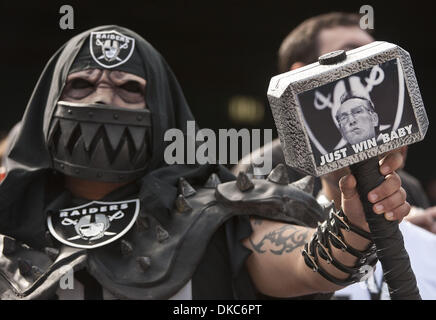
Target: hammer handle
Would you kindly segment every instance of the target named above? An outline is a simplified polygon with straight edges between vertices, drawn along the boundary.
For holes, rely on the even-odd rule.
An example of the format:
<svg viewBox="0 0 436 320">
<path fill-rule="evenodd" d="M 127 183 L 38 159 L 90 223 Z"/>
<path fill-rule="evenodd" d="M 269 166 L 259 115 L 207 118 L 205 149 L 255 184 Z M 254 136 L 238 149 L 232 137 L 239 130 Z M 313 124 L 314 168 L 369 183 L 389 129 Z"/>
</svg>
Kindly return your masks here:
<svg viewBox="0 0 436 320">
<path fill-rule="evenodd" d="M 421 300 L 415 276 L 411 267 L 409 257 L 407 251 L 405 250 L 403 238 L 400 230 L 398 221 L 390 221 L 386 220 L 383 214 L 379 215 L 374 213 L 372 209 L 373 205 L 368 199 L 367 194 L 384 181 L 384 176 L 380 175 L 378 158 L 374 157 L 351 166 L 351 171 L 357 181 L 357 188 L 365 213 L 366 219 L 368 223 L 372 238 L 377 248 L 377 255 L 382 265 L 384 277 L 389 289 L 390 296 L 392 300 Z"/>
</svg>

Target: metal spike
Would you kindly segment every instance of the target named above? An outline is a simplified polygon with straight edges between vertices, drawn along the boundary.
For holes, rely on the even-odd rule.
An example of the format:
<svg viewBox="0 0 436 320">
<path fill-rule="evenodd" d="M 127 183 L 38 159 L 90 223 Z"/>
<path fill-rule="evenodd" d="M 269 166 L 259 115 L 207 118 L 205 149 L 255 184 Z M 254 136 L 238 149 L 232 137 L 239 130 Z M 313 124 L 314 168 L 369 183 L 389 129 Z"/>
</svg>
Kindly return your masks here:
<svg viewBox="0 0 436 320">
<path fill-rule="evenodd" d="M 311 194 L 313 193 L 315 178 L 309 175 L 301 179 L 290 184 L 294 187 L 304 192 Z"/>
<path fill-rule="evenodd" d="M 129 256 L 133 251 L 133 247 L 131 243 L 126 240 L 122 239 L 120 243 L 120 247 L 122 255 L 125 256 Z"/>
<path fill-rule="evenodd" d="M 247 175 L 246 173 L 241 171 L 242 172 L 239 172 L 236 182 L 236 184 L 239 190 L 243 192 L 247 191 L 255 187 L 253 183 Z"/>
<path fill-rule="evenodd" d="M 126 127 L 115 125 L 106 124 L 104 125 L 108 139 L 113 150 L 116 150 L 122 138 L 125 128 Z"/>
<path fill-rule="evenodd" d="M 286 166 L 284 164 L 280 163 L 271 171 L 267 178 L 270 181 L 279 184 L 286 185 L 289 183 L 289 179 Z"/>
<path fill-rule="evenodd" d="M 159 225 L 156 228 L 156 236 L 158 241 L 161 242 L 162 242 L 169 238 L 169 233 Z"/>
<path fill-rule="evenodd" d="M 32 266 L 28 260 L 23 260 L 25 259 L 18 258 L 18 266 L 20 273 L 24 276 L 26 276 L 31 275 L 32 267 Z"/>
<path fill-rule="evenodd" d="M 146 132 L 146 128 L 142 127 L 137 127 L 129 126 L 128 129 L 130 133 L 130 135 L 134 143 L 136 151 L 139 151 L 144 143 Z"/>
<path fill-rule="evenodd" d="M 59 255 L 59 250 L 56 248 L 50 247 L 46 247 L 45 246 L 44 251 L 52 261 L 55 261 Z"/>
<path fill-rule="evenodd" d="M 143 160 L 145 159 L 150 156 L 149 155 L 148 145 L 144 143 L 142 148 L 138 149 L 140 150 L 135 150 L 135 153 L 132 159 L 131 158 L 131 162 L 135 168 L 139 165 L 141 165 Z"/>
<path fill-rule="evenodd" d="M 71 158 L 73 163 L 88 163 L 89 159 L 89 156 L 87 152 L 82 152 L 82 151 L 85 147 L 86 149 L 83 137 L 81 135 L 77 141 L 75 145 L 75 148 L 73 148 L 71 154 Z"/>
<path fill-rule="evenodd" d="M 204 186 L 204 188 L 206 188 L 215 189 L 221 182 L 217 174 L 216 173 L 212 173 L 209 177 Z"/>
<path fill-rule="evenodd" d="M 147 271 L 151 265 L 151 260 L 150 258 L 145 256 L 140 256 L 142 257 L 138 257 L 137 260 L 138 263 L 143 270 L 143 271 Z"/>
<path fill-rule="evenodd" d="M 139 217 L 136 222 L 138 227 L 139 227 L 140 231 L 147 230 L 149 227 L 149 220 L 145 213 L 146 212 L 141 211 L 139 215 Z"/>
<path fill-rule="evenodd" d="M 72 134 L 78 124 L 76 121 L 61 119 L 59 123 L 60 123 L 60 125 L 62 133 L 62 138 L 63 142 L 62 142 L 64 146 L 67 146 L 69 142 L 72 137 Z"/>
<path fill-rule="evenodd" d="M 96 163 L 103 164 L 110 163 L 109 158 L 108 160 L 107 155 L 104 144 L 103 139 L 100 139 L 97 144 L 94 150 L 93 151 L 91 158 L 91 162 L 95 164 Z"/>
<path fill-rule="evenodd" d="M 175 204 L 178 212 L 183 213 L 184 213 L 188 212 L 192 210 L 192 208 L 189 204 L 185 197 L 181 194 L 177 197 Z"/>
<path fill-rule="evenodd" d="M 179 180 L 178 187 L 180 195 L 181 194 L 186 198 L 196 194 L 196 192 L 194 188 L 182 177 Z"/>
<path fill-rule="evenodd" d="M 101 125 L 94 123 L 89 123 L 82 122 L 80 125 L 82 133 L 82 137 L 85 145 L 86 150 L 88 151 L 90 150 L 90 146 L 96 135 L 96 133 L 99 129 Z"/>
<path fill-rule="evenodd" d="M 133 169 L 132 162 L 130 161 L 134 160 L 130 158 L 129 145 L 128 141 L 125 139 L 121 142 L 122 144 L 120 150 L 113 161 L 112 166 L 115 170 L 119 170 L 122 171 L 126 170 Z"/>
<path fill-rule="evenodd" d="M 10 237 L 6 236 L 4 236 L 3 239 L 3 251 L 2 251 L 4 255 L 8 255 L 13 253 L 16 251 L 17 247 L 16 240 Z"/>
</svg>

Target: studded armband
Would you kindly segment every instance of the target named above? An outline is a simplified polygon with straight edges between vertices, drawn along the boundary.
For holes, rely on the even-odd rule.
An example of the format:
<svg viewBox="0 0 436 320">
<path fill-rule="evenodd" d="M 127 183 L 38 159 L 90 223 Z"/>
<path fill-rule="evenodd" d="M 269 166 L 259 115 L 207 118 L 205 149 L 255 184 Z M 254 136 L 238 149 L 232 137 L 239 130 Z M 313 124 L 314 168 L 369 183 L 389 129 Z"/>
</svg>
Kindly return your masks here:
<svg viewBox="0 0 436 320">
<path fill-rule="evenodd" d="M 356 282 L 362 281 L 372 270 L 377 261 L 375 244 L 372 241 L 369 233 L 351 224 L 341 210 L 337 211 L 332 207 L 329 213 L 329 218 L 321 224 L 319 224 L 316 231 L 309 242 L 305 246 L 302 252 L 306 265 L 329 281 L 341 286 L 346 286 Z M 371 241 L 367 248 L 363 251 L 358 250 L 350 246 L 345 240 L 342 232 L 353 232 Z M 358 258 L 354 266 L 346 266 L 333 256 L 331 245 Z M 320 258 L 331 264 L 339 270 L 349 275 L 346 279 L 338 279 L 322 268 L 319 262 Z"/>
</svg>

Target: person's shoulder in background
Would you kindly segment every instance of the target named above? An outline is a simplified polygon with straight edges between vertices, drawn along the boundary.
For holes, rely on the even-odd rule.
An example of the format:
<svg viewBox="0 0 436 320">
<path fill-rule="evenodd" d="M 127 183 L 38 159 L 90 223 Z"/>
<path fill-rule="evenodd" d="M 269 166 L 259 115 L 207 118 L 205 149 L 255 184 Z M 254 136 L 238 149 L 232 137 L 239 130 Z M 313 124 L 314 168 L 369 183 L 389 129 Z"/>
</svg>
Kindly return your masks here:
<svg viewBox="0 0 436 320">
<path fill-rule="evenodd" d="M 402 185 L 405 190 L 407 194 L 407 200 L 410 205 L 421 208 L 425 209 L 430 207 L 430 202 L 421 184 L 418 179 L 413 176 L 403 169 L 398 171 L 402 181 Z"/>
</svg>

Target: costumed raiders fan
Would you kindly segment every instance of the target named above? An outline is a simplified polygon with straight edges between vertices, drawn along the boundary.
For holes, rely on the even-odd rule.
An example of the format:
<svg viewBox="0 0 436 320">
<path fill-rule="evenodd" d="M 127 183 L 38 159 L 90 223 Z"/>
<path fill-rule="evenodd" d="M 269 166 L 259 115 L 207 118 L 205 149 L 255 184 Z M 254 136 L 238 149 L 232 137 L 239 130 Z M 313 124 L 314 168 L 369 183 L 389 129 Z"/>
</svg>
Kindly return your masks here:
<svg viewBox="0 0 436 320">
<path fill-rule="evenodd" d="M 164 161 L 164 134 L 167 129 L 178 128 L 185 132 L 187 121 L 193 118 L 177 80 L 164 60 L 153 47 L 136 33 L 118 26 L 103 26 L 86 31 L 71 39 L 48 62 L 31 97 L 21 123 L 8 138 L 8 149 L 4 161 L 7 174 L 0 187 L 0 298 L 6 299 L 248 299 L 269 296 L 318 298 L 362 279 L 365 269 L 375 264 L 375 253 L 357 196 L 344 201 L 343 211 L 322 208 L 308 192 L 312 181 L 307 177 L 290 185 L 284 166 L 276 167 L 265 180 L 253 179 L 242 173 L 236 178 L 223 167 L 214 165 L 166 165 Z M 397 207 L 405 205 L 402 199 L 391 197 L 387 190 L 398 191 L 400 187 L 387 180 L 377 189 Z M 351 178 L 343 187 L 347 195 L 356 192 Z M 73 275 L 74 283 L 68 283 L 69 272 Z"/>
</svg>

